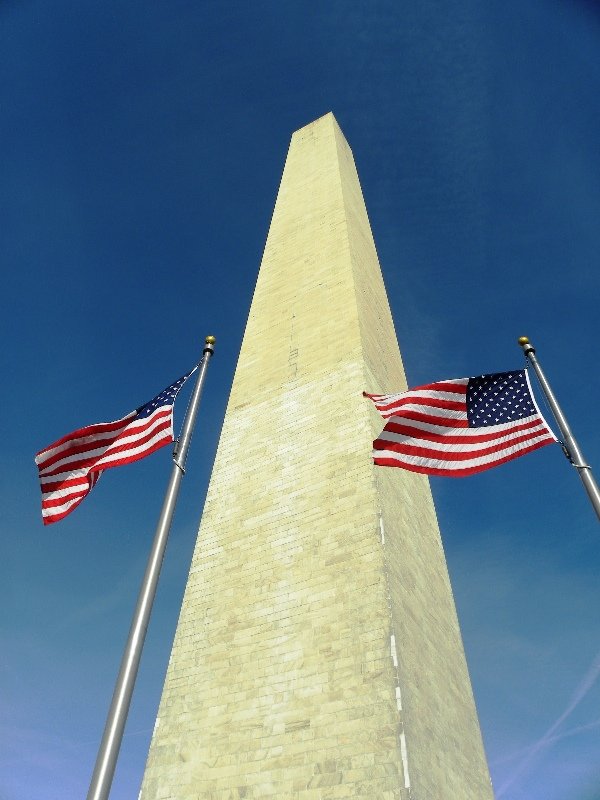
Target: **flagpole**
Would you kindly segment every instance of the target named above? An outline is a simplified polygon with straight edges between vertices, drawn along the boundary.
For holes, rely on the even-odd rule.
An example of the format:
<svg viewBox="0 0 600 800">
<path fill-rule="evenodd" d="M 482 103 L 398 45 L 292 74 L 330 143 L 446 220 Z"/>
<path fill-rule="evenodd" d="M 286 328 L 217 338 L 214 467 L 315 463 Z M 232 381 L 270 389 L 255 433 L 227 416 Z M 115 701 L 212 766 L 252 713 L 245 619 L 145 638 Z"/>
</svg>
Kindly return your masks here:
<svg viewBox="0 0 600 800">
<path fill-rule="evenodd" d="M 185 463 L 192 435 L 208 364 L 214 351 L 215 336 L 207 336 L 196 383 L 184 422 L 181 436 L 176 447 L 173 466 L 153 542 L 122 660 L 86 800 L 107 800 L 109 795 L 144 642 L 178 494 L 180 482 L 185 470 Z"/>
<path fill-rule="evenodd" d="M 592 474 L 591 468 L 587 463 L 579 446 L 572 433 L 569 425 L 557 401 L 537 359 L 535 349 L 529 341 L 528 337 L 523 336 L 518 339 L 518 343 L 522 348 L 526 357 L 532 364 L 549 404 L 563 438 L 563 448 L 568 459 L 577 470 L 592 505 L 600 521 L 600 491 Z"/>
</svg>

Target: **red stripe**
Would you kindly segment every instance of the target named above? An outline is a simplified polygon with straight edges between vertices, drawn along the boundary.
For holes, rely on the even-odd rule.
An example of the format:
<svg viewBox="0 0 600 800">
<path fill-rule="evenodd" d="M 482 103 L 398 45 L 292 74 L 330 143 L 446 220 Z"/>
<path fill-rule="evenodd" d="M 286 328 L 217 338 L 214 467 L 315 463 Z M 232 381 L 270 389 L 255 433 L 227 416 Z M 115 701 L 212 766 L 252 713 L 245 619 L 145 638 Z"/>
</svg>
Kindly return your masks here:
<svg viewBox="0 0 600 800">
<path fill-rule="evenodd" d="M 105 463 L 99 462 L 99 467 L 104 470 L 134 462 L 147 456 L 159 449 L 173 442 L 173 437 L 160 439 L 151 447 L 133 455 L 124 457 L 115 461 Z"/>
<path fill-rule="evenodd" d="M 409 395 L 398 400 L 391 402 L 389 405 L 377 407 L 382 412 L 392 410 L 401 406 L 408 405 L 419 405 L 427 407 L 446 409 L 466 412 L 466 402 L 453 401 L 437 398 L 431 398 L 419 396 L 415 397 Z"/>
<path fill-rule="evenodd" d="M 128 424 L 124 425 L 122 424 L 116 433 L 113 429 L 114 436 L 106 438 L 99 438 L 98 434 L 92 438 L 82 442 L 77 439 L 78 443 L 51 456 L 42 463 L 38 464 L 40 474 L 52 474 L 52 471 L 47 472 L 48 469 L 58 462 L 65 461 L 69 464 L 68 459 L 73 458 L 78 455 L 103 447 L 108 447 L 122 431 L 127 429 Z M 82 467 L 87 465 L 82 459 Z"/>
<path fill-rule="evenodd" d="M 82 457 L 77 459 L 74 457 L 64 463 L 56 462 L 57 466 L 52 470 L 40 472 L 40 477 L 51 477 L 56 474 L 60 474 L 66 472 L 71 472 L 76 470 L 89 468 L 95 465 L 99 459 L 103 457 L 106 449 L 110 446 L 110 442 L 103 448 L 98 447 L 99 442 L 95 442 L 95 449 L 101 451 L 100 453 L 96 452 L 88 457 Z M 93 450 L 94 448 L 87 448 Z"/>
<path fill-rule="evenodd" d="M 49 494 L 58 490 L 69 488 L 87 483 L 88 479 L 86 475 L 75 478 L 68 478 L 58 481 L 53 481 L 41 484 L 42 495 Z"/>
<path fill-rule="evenodd" d="M 500 436 L 505 436 L 507 432 L 511 433 L 537 426 L 543 424 L 541 419 L 537 418 L 529 422 L 517 425 L 507 431 L 485 434 L 470 434 L 463 436 L 453 436 L 445 433 L 439 434 L 433 433 L 422 429 L 418 427 L 413 427 L 396 423 L 392 419 L 386 423 L 381 435 L 387 431 L 408 436 L 414 439 L 421 439 L 434 442 L 452 444 L 475 443 L 480 443 L 496 439 Z"/>
<path fill-rule="evenodd" d="M 507 438 L 490 447 L 475 450 L 469 449 L 463 452 L 438 450 L 413 445 L 378 439 L 372 443 L 375 450 L 390 450 L 403 454 L 449 462 L 470 460 L 492 454 L 537 437 L 545 431 L 538 431 L 519 436 Z"/>
<path fill-rule="evenodd" d="M 410 404 L 421 405 L 436 408 L 460 411 L 466 412 L 466 403 L 463 401 L 454 401 L 437 398 L 418 397 L 416 398 L 403 400 L 400 405 Z"/>
<path fill-rule="evenodd" d="M 117 432 L 116 436 L 112 439 L 93 440 L 76 445 L 57 454 L 40 466 L 40 473 L 43 468 L 45 476 L 53 472 L 46 472 L 47 468 L 57 462 L 68 458 L 69 456 L 87 452 L 102 446 L 109 448 L 113 442 L 126 435 L 130 435 L 132 431 L 142 433 L 146 430 L 159 419 L 170 416 L 172 409 L 172 405 L 156 411 L 151 415 L 147 419 L 143 424 L 134 426 L 132 424 L 135 420 L 131 420 Z M 86 463 L 82 462 L 81 466 L 88 466 L 90 462 L 87 459 Z M 78 467 L 71 465 L 71 469 Z M 96 459 L 100 456 L 95 456 Z"/>
<path fill-rule="evenodd" d="M 55 448 L 73 439 L 88 436 L 92 436 L 111 431 L 118 430 L 136 412 L 129 412 L 131 413 L 122 418 L 113 422 L 93 424 L 69 433 L 37 453 L 36 458 L 42 455 L 46 452 Z"/>
<path fill-rule="evenodd" d="M 466 395 L 468 383 L 437 382 L 431 383 L 431 384 L 413 387 L 408 391 L 431 390 L 449 392 Z"/>
<path fill-rule="evenodd" d="M 416 473 L 449 477 L 462 477 L 481 472 L 516 458 L 540 448 L 548 444 L 553 444 L 554 440 L 545 440 L 532 445 L 517 452 L 485 464 L 469 468 L 453 470 L 431 467 L 424 467 L 411 464 L 400 459 L 390 458 L 374 458 L 374 463 L 381 466 L 400 467 Z"/>
<path fill-rule="evenodd" d="M 171 419 L 164 421 L 146 434 L 146 435 L 118 445 L 113 445 L 100 457 L 96 459 L 94 466 L 110 468 L 116 463 L 112 460 L 108 461 L 109 456 L 120 453 L 123 453 L 144 445 L 157 435 L 166 431 L 169 441 L 173 441 L 171 434 Z M 146 453 L 146 450 L 142 450 L 140 454 L 135 455 L 136 460 L 141 455 Z"/>
<path fill-rule="evenodd" d="M 82 492 L 75 492 L 71 495 L 65 497 L 51 498 L 43 498 L 42 503 L 42 508 L 45 509 L 61 506 L 78 497 L 82 499 L 89 493 L 90 489 L 89 485 L 80 491 Z"/>
<path fill-rule="evenodd" d="M 42 517 L 43 523 L 44 525 L 48 525 L 59 521 L 76 509 L 85 497 L 87 495 L 84 495 L 76 502 L 66 510 L 57 514 L 53 515 L 47 515 Z"/>
<path fill-rule="evenodd" d="M 144 425 L 136 426 L 130 426 L 117 437 L 107 450 L 103 457 L 114 451 L 119 451 L 123 446 L 130 447 L 139 442 L 145 441 L 150 437 L 160 431 L 171 426 L 171 408 L 164 412 L 154 413 Z M 118 444 L 127 438 L 131 439 L 131 441 Z"/>
<path fill-rule="evenodd" d="M 39 466 L 40 476 L 48 476 L 65 471 L 93 466 L 97 461 L 105 456 L 109 448 L 123 436 L 140 433 L 141 434 L 159 419 L 171 417 L 172 405 L 164 410 L 155 413 L 149 417 L 147 422 L 142 425 L 132 428 L 130 423 L 119 431 L 115 439 L 99 440 L 82 443 L 57 454 Z M 75 461 L 75 456 L 104 447 L 104 451 L 89 458 L 82 458 Z M 52 465 L 65 461 L 55 470 L 49 469 Z"/>
<path fill-rule="evenodd" d="M 451 382 L 435 382 L 430 384 L 412 387 L 404 392 L 399 392 L 395 395 L 385 394 L 371 394 L 363 391 L 363 396 L 372 399 L 374 403 L 389 402 L 391 397 L 399 395 L 422 391 L 438 391 L 466 395 L 467 391 L 467 383 L 455 383 Z"/>
<path fill-rule="evenodd" d="M 411 419 L 418 422 L 423 422 L 451 428 L 469 428 L 468 419 L 459 419 L 450 417 L 434 416 L 410 410 L 401 410 L 396 416 L 402 418 Z"/>
</svg>

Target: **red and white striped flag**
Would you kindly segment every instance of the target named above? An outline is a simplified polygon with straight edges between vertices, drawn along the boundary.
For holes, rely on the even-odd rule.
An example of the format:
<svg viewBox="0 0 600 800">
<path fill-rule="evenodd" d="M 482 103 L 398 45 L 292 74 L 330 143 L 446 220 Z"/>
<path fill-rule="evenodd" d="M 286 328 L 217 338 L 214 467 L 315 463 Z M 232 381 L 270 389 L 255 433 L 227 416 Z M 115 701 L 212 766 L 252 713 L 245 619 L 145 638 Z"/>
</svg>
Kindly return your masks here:
<svg viewBox="0 0 600 800">
<path fill-rule="evenodd" d="M 147 456 L 162 447 L 174 441 L 173 430 L 173 405 L 180 388 L 196 368 L 180 378 L 147 403 L 118 420 L 111 422 L 94 424 L 77 430 L 65 436 L 38 453 L 35 458 L 39 473 L 42 495 L 42 516 L 45 526 L 58 521 L 73 511 L 96 484 L 104 470 L 131 463 Z"/>
<path fill-rule="evenodd" d="M 534 399 L 526 369 L 475 377 L 446 380 L 422 386 L 395 395 L 375 395 L 364 393 L 370 399 L 387 422 L 381 434 L 374 442 L 374 463 L 384 466 L 394 466 L 425 474 L 461 477 L 485 470 L 557 441 L 555 436 L 542 416 Z"/>
</svg>

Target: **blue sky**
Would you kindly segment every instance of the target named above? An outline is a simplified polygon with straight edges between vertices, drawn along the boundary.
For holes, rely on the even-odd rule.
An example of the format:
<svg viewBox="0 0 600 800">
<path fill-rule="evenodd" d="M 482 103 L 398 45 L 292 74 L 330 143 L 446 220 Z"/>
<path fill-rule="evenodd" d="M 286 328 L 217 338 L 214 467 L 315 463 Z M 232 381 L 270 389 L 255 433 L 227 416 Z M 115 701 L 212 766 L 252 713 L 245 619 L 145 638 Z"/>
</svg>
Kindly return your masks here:
<svg viewBox="0 0 600 800">
<path fill-rule="evenodd" d="M 75 513 L 52 528 L 41 527 L 34 453 L 82 424 L 117 418 L 148 399 L 195 363 L 207 332 L 218 337 L 114 784 L 112 800 L 128 800 L 137 794 L 222 418 L 290 135 L 295 129 L 332 110 L 354 151 L 410 383 L 510 369 L 523 364 L 516 337 L 529 334 L 591 465 L 600 465 L 600 438 L 596 421 L 600 202 L 600 12 L 596 3 L 581 0 L 372 2 L 172 3 L 7 0 L 0 6 L 1 298 L 2 365 L 11 416 L 5 415 L 0 481 L 2 507 L 0 800 L 55 800 L 85 795 L 169 469 L 168 449 L 132 467 L 109 473 Z M 600 797 L 600 530 L 574 471 L 554 446 L 467 480 L 432 482 L 496 796 L 505 800 L 596 800 Z"/>
</svg>

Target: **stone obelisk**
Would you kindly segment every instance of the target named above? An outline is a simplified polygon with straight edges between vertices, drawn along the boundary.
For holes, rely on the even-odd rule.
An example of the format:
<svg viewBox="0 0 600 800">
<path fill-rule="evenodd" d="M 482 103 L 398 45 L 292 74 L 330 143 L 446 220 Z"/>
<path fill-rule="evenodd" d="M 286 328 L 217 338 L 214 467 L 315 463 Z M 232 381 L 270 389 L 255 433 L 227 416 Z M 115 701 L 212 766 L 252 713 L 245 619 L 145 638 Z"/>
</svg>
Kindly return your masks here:
<svg viewBox="0 0 600 800">
<path fill-rule="evenodd" d="M 294 800 L 365 797 L 369 800 L 489 800 L 493 795 L 428 478 L 397 469 L 373 467 L 370 444 L 383 423 L 361 392 L 401 391 L 406 385 L 398 344 L 352 154 L 331 113 L 293 134 L 270 228 L 224 422 L 142 786 L 142 800 L 217 800 L 267 797 Z"/>
</svg>

